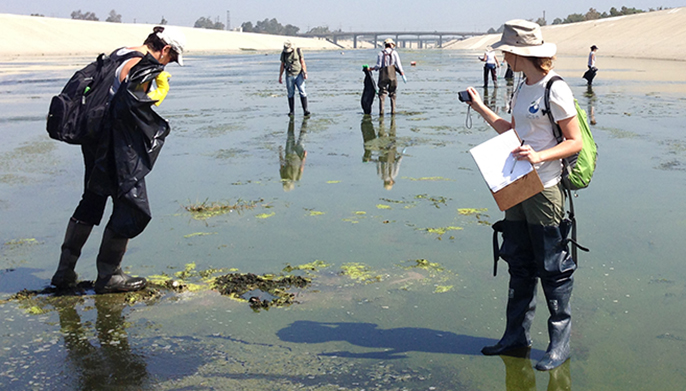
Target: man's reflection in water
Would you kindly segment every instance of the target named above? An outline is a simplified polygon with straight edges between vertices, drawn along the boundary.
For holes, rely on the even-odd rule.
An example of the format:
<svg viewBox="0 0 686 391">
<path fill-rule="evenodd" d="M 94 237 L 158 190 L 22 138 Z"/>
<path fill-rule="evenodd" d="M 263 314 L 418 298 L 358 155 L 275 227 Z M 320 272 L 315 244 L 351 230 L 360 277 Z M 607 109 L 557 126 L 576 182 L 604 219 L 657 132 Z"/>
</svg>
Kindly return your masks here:
<svg viewBox="0 0 686 391">
<path fill-rule="evenodd" d="M 298 137 L 296 142 L 294 131 L 294 118 L 290 117 L 289 121 L 285 151 L 283 147 L 279 146 L 280 174 L 284 192 L 291 191 L 295 186 L 295 182 L 300 180 L 303 172 L 307 153 L 304 147 L 304 142 L 307 131 L 307 123 L 308 117 L 303 118 Z"/>
<path fill-rule="evenodd" d="M 67 359 L 64 372 L 68 377 L 74 376 L 79 389 L 85 390 L 106 389 L 136 389 L 144 386 L 148 375 L 145 361 L 142 357 L 132 352 L 128 342 L 128 338 L 125 330 L 126 324 L 122 311 L 127 306 L 124 295 L 95 295 L 94 300 L 97 313 L 95 325 L 95 330 L 99 344 L 91 341 L 92 331 L 87 329 L 91 322 L 82 322 L 76 307 L 84 302 L 83 297 L 65 297 L 60 302 L 55 304 L 59 317 L 60 326 L 67 351 Z"/>
<path fill-rule="evenodd" d="M 396 127 L 395 117 L 390 117 L 390 128 L 387 132 L 385 124 L 385 117 L 379 117 L 378 134 L 375 134 L 373 123 L 370 115 L 365 115 L 362 120 L 361 127 L 364 143 L 364 149 L 363 162 L 367 162 L 376 160 L 377 166 L 377 173 L 382 178 L 384 189 L 391 190 L 398 174 L 402 157 L 402 153 L 397 152 Z M 372 155 L 373 150 L 378 152 L 378 158 L 374 159 Z"/>
<path fill-rule="evenodd" d="M 529 355 L 529 349 L 524 349 L 519 351 L 515 351 L 512 355 L 500 355 L 505 365 L 506 373 L 506 391 L 537 391 L 535 375 Z M 549 378 L 547 391 L 571 391 L 570 359 L 565 362 L 565 363 L 558 367 L 548 371 Z"/>
<path fill-rule="evenodd" d="M 597 99 L 597 97 L 593 90 L 593 88 L 591 85 L 587 85 L 587 90 L 585 94 L 588 103 L 587 114 L 590 125 L 596 125 L 596 122 L 594 106 Z"/>
</svg>

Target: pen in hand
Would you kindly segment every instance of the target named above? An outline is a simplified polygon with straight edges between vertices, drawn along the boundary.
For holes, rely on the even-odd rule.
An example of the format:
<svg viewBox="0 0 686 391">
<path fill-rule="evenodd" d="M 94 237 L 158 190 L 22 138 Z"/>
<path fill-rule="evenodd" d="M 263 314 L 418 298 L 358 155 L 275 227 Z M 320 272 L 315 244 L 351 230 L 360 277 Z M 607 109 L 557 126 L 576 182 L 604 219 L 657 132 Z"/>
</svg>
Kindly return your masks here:
<svg viewBox="0 0 686 391">
<path fill-rule="evenodd" d="M 510 175 L 512 174 L 516 165 L 517 161 L 517 157 L 513 155 L 514 159 L 514 161 L 511 168 Z M 526 140 L 522 140 L 520 146 L 520 147 L 524 145 L 525 141 Z"/>
</svg>

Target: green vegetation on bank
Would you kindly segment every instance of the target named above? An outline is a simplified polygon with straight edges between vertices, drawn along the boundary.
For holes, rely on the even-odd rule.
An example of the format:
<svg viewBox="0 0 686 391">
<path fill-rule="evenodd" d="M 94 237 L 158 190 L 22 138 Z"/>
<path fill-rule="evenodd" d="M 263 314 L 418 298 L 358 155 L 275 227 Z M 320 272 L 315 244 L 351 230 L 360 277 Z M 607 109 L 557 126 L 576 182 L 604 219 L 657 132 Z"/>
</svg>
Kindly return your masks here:
<svg viewBox="0 0 686 391">
<path fill-rule="evenodd" d="M 589 11 L 583 14 L 579 13 L 570 14 L 565 19 L 557 18 L 553 20 L 552 25 L 566 24 L 606 18 L 629 15 L 647 12 L 652 12 L 667 9 L 667 7 L 649 8 L 647 11 L 635 8 L 630 8 L 623 6 L 619 10 L 612 6 L 608 12 L 599 12 L 594 8 L 590 8 Z M 528 20 L 535 22 L 541 26 L 545 26 L 548 24 L 544 16 L 535 20 L 531 19 Z M 492 28 L 488 30 L 489 34 L 501 33 L 504 27 L 502 24 L 497 30 Z"/>
</svg>

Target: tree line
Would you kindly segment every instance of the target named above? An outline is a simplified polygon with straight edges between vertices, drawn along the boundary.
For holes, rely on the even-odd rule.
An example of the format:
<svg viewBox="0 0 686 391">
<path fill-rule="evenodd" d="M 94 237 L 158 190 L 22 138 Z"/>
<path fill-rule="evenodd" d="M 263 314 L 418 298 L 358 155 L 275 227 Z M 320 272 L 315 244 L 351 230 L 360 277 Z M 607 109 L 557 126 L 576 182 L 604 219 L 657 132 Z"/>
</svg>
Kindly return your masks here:
<svg viewBox="0 0 686 391">
<path fill-rule="evenodd" d="M 248 32 L 278 35 L 287 35 L 291 36 L 299 34 L 300 28 L 290 24 L 283 25 L 274 18 L 271 19 L 267 18 L 262 21 L 257 21 L 254 25 L 250 21 L 244 22 L 241 26 L 243 32 Z M 224 30 L 227 26 L 219 20 L 219 17 L 213 18 L 210 16 L 206 17 L 201 17 L 196 20 L 194 24 L 194 28 L 200 28 L 220 30 Z M 98 21 L 100 20 L 94 12 L 84 12 L 78 10 L 71 13 L 71 19 Z M 115 10 L 111 10 L 105 22 L 122 23 L 122 15 L 117 13 Z M 321 34 L 331 32 L 328 27 L 319 26 L 312 29 L 307 32 L 312 33 L 317 33 Z M 160 25 L 167 25 L 167 20 L 163 16 Z M 35 14 L 31 16 L 43 16 Z"/>
<path fill-rule="evenodd" d="M 619 10 L 615 7 L 610 8 L 609 12 L 603 12 L 601 13 L 594 8 L 590 8 L 589 11 L 584 14 L 578 13 L 571 14 L 564 18 L 555 18 L 552 23 L 552 25 L 566 24 L 612 17 L 636 14 L 640 13 L 657 11 L 665 8 L 659 7 L 655 9 L 651 8 L 647 11 L 635 8 L 630 8 L 623 6 Z M 533 21 L 542 26 L 547 26 L 547 21 L 541 17 L 536 20 L 530 19 L 530 21 Z M 488 34 L 501 33 L 504 27 L 502 24 L 498 30 L 492 28 L 488 30 Z"/>
</svg>

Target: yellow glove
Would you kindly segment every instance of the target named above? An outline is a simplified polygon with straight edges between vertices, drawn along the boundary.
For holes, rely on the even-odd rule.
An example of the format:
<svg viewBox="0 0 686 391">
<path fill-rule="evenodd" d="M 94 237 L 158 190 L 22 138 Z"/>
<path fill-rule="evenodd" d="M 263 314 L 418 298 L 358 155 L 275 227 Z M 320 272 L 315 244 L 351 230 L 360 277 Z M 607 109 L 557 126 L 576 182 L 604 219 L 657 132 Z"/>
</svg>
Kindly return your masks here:
<svg viewBox="0 0 686 391">
<path fill-rule="evenodd" d="M 155 81 L 157 88 L 147 94 L 149 98 L 156 101 L 155 105 L 159 106 L 165 98 L 169 90 L 169 79 L 171 76 L 171 74 L 163 70 L 155 79 Z"/>
</svg>

